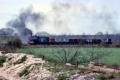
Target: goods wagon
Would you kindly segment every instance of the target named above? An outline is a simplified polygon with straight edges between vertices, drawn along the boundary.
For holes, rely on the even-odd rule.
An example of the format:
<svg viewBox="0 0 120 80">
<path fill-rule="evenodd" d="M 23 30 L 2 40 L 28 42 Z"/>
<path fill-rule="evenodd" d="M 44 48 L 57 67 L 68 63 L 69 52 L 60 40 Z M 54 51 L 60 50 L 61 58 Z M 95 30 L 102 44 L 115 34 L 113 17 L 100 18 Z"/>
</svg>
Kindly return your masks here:
<svg viewBox="0 0 120 80">
<path fill-rule="evenodd" d="M 71 39 L 66 38 L 68 39 L 64 38 L 56 38 L 58 39 L 54 38 L 46 37 L 42 36 L 44 37 L 35 36 L 31 36 L 29 39 L 28 44 L 33 45 L 39 44 L 43 44 L 44 46 L 44 44 L 51 45 L 77 45 L 90 44 L 112 44 L 112 40 L 110 38 L 104 39 L 106 40 L 98 39 L 73 39 L 69 38 Z"/>
</svg>

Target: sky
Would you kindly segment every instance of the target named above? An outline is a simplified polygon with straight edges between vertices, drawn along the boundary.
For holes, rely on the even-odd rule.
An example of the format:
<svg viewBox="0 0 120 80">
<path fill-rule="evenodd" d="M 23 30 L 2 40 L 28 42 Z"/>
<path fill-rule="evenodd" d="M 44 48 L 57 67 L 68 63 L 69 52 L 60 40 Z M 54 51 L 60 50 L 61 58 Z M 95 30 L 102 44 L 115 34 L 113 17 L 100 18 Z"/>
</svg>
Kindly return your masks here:
<svg viewBox="0 0 120 80">
<path fill-rule="evenodd" d="M 5 26 L 7 22 L 8 21 L 14 17 L 16 17 L 22 9 L 24 9 L 34 4 L 38 4 L 42 6 L 48 6 L 52 0 L 0 0 L 0 28 L 5 27 Z"/>
<path fill-rule="evenodd" d="M 7 22 L 15 18 L 19 15 L 22 10 L 29 8 L 32 6 L 34 12 L 43 13 L 45 16 L 45 20 L 43 25 L 39 25 L 39 28 L 37 29 L 33 28 L 35 27 L 31 25 L 26 26 L 30 29 L 34 31 L 32 32 L 35 33 L 42 31 L 54 34 L 84 34 L 82 33 L 93 34 L 99 32 L 107 33 L 105 32 L 114 33 L 120 33 L 120 0 L 0 0 L 0 28 L 3 28 L 8 27 L 10 26 L 6 26 Z"/>
</svg>

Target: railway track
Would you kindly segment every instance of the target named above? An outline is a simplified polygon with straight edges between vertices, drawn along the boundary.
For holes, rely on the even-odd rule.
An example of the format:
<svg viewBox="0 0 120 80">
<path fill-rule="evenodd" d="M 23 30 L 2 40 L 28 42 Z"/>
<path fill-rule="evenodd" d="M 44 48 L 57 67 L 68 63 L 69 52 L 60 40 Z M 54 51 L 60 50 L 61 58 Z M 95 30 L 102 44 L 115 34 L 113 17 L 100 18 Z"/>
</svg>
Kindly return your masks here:
<svg viewBox="0 0 120 80">
<path fill-rule="evenodd" d="M 38 48 L 58 48 L 56 47 L 61 48 L 101 48 L 106 47 L 102 45 L 24 45 L 24 47 L 28 47 L 35 48 L 33 47 Z M 111 46 L 106 46 L 108 48 L 111 48 Z"/>
</svg>

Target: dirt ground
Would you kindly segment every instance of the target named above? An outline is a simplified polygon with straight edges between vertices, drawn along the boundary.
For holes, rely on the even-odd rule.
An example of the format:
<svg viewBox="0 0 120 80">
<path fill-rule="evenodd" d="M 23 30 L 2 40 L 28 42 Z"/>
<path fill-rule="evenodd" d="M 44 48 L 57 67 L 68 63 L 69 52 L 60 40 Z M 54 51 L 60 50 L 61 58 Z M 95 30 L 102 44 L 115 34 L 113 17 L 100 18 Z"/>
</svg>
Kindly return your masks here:
<svg viewBox="0 0 120 80">
<path fill-rule="evenodd" d="M 0 52 L 0 56 L 7 56 L 7 60 L 6 61 L 3 65 L 3 67 L 0 67 L 0 76 L 1 76 L 0 78 L 3 80 L 51 80 L 47 78 L 51 77 L 53 75 L 55 75 L 43 67 L 43 64 L 46 62 L 40 58 L 36 58 L 32 55 L 28 55 L 23 53 L 12 53 L 2 54 L 2 52 Z M 87 73 L 85 74 L 75 74 L 73 75 L 69 78 L 66 80 L 96 80 L 96 76 L 99 74 L 95 73 Z M 26 70 L 26 66 L 27 67 L 30 66 L 28 70 L 30 70 L 30 73 L 28 75 L 24 75 L 20 77 L 19 75 L 25 68 Z M 13 63 L 15 63 L 24 57 L 25 55 L 27 58 L 23 63 L 15 64 Z"/>
<path fill-rule="evenodd" d="M 31 55 L 21 54 L 23 53 L 18 54 L 20 53 L 17 54 L 13 53 L 15 54 L 11 53 L 3 54 L 0 52 L 0 56 L 7 56 L 7 60 L 4 64 L 3 67 L 0 67 L 0 73 L 1 71 L 0 76 L 1 76 L 9 80 L 41 80 L 42 78 L 49 77 L 51 74 L 51 72 L 50 72 L 44 68 L 43 69 L 42 65 L 45 61 L 40 58 L 33 58 L 35 57 Z M 30 66 L 30 64 L 32 69 L 29 74 L 30 75 L 19 77 L 19 76 L 18 74 L 22 72 L 27 66 Z M 13 64 L 22 58 L 22 57 L 26 56 L 27 58 L 25 62 L 18 64 Z M 42 66 L 37 67 L 36 65 L 33 64 L 39 64 Z"/>
</svg>

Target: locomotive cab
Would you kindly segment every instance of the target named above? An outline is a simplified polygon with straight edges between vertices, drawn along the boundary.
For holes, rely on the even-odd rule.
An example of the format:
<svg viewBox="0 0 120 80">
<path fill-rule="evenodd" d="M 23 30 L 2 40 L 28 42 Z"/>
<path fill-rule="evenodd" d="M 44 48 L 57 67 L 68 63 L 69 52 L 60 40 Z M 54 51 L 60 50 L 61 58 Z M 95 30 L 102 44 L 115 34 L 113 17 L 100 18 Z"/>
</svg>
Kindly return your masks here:
<svg viewBox="0 0 120 80">
<path fill-rule="evenodd" d="M 37 36 L 31 36 L 29 39 L 28 44 L 32 45 L 37 44 L 39 43 L 38 39 L 39 41 L 39 37 Z"/>
</svg>

